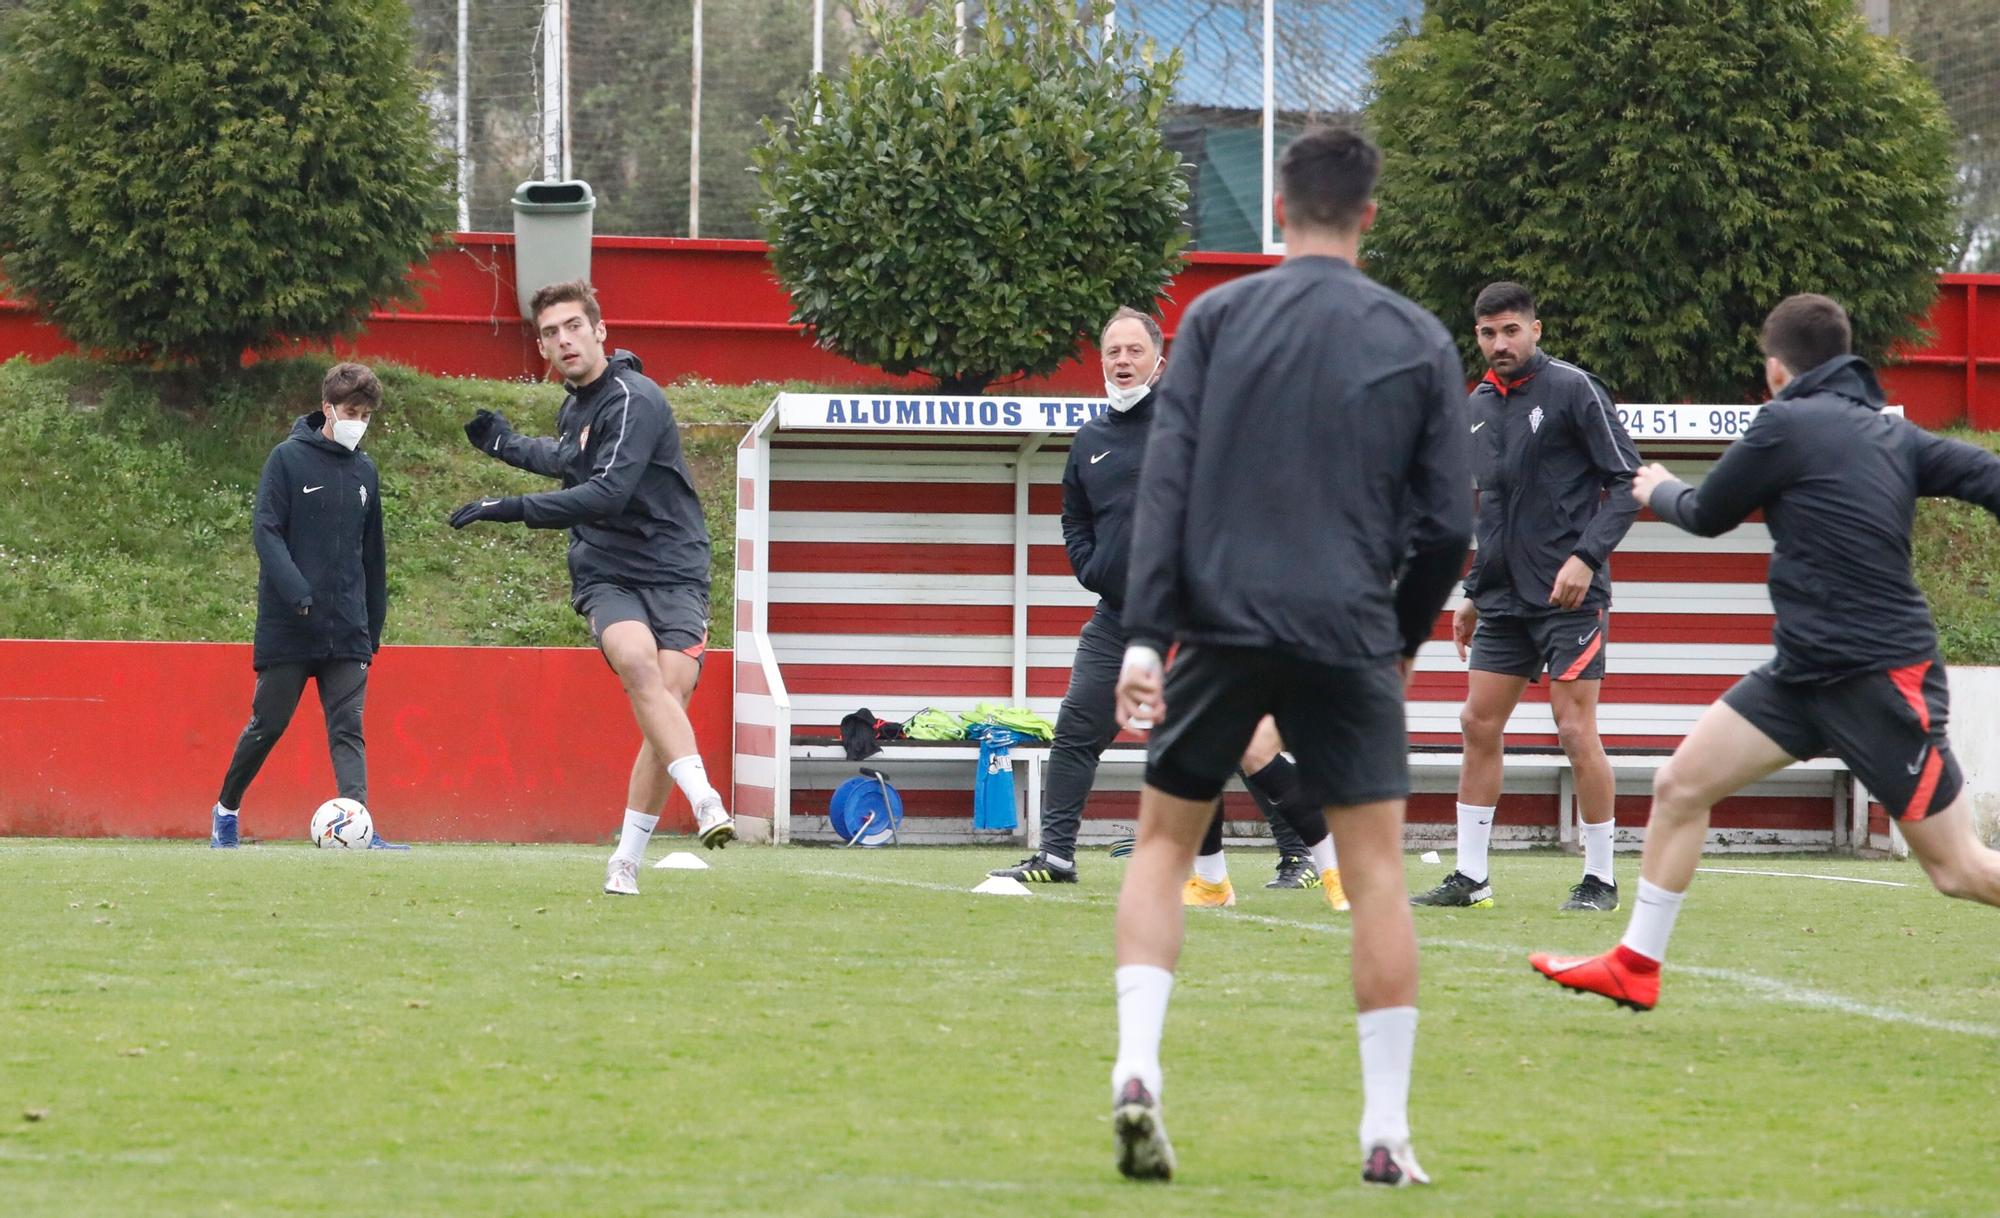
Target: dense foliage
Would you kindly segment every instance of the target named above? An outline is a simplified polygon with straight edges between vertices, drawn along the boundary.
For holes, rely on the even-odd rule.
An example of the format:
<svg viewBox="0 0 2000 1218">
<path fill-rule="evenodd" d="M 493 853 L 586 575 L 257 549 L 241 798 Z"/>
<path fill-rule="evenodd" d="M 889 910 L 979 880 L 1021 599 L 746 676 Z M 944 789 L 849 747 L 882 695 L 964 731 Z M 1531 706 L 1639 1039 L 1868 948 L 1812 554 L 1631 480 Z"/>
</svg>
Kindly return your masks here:
<svg viewBox="0 0 2000 1218">
<path fill-rule="evenodd" d="M 953 392 L 976 392 L 997 377 L 1051 372 L 1121 304 L 1148 307 L 1180 265 L 1187 191 L 1178 156 L 1164 142 L 1160 122 L 1181 62 L 1178 53 L 1160 62 L 1127 35 L 1101 45 L 1099 11 L 1082 15 L 1070 0 L 994 0 L 959 54 L 949 5 L 935 5 L 915 16 L 871 8 L 869 38 L 881 51 L 853 59 L 842 79 L 822 78 L 795 104 L 785 125 L 767 124 L 769 143 L 755 155 L 768 202 L 762 213 L 778 277 L 793 297 L 794 317 L 831 350 L 894 373 L 925 371 Z"/>
<path fill-rule="evenodd" d="M 1914 336 L 1958 240 L 1953 132 L 1933 86 L 1893 43 L 1865 32 L 1850 0 L 1703 0 L 1691 5 L 1645 0 L 1434 0 L 1417 28 L 1397 37 L 1379 59 L 1370 119 L 1385 148 L 1380 220 L 1364 247 L 1373 273 L 1436 311 L 1470 340 L 1469 307 L 1480 286 L 1497 278 L 1523 281 L 1540 297 L 1550 347 L 1598 373 L 1629 401 L 1737 401 L 1762 390 L 1755 332 L 1766 310 L 1789 293 L 1818 290 L 1839 299 L 1853 316 L 1858 350 L 1873 357 Z"/>
<path fill-rule="evenodd" d="M 144 0 L 33 0 L 7 18 L 0 65 L 0 258 L 10 293 L 25 297 L 79 345 L 122 359 L 219 369 L 234 366 L 244 351 L 286 339 L 315 339 L 350 331 L 378 303 L 405 293 L 408 270 L 451 223 L 448 163 L 435 140 L 410 56 L 410 15 L 401 0 Z"/>
</svg>

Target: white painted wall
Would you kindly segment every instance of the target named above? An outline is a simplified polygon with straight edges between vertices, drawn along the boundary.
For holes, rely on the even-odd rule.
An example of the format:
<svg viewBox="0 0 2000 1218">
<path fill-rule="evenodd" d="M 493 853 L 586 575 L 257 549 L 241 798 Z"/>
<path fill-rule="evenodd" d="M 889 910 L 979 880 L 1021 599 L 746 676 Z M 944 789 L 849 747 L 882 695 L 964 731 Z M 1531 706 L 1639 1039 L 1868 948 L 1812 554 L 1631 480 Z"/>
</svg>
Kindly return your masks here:
<svg viewBox="0 0 2000 1218">
<path fill-rule="evenodd" d="M 1958 667 L 1948 669 L 1951 705 L 1948 729 L 1954 751 L 1965 776 L 1967 790 L 1972 799 L 1975 819 L 1988 843 L 2000 844 L 1995 835 L 2000 835 L 2000 667 Z"/>
</svg>

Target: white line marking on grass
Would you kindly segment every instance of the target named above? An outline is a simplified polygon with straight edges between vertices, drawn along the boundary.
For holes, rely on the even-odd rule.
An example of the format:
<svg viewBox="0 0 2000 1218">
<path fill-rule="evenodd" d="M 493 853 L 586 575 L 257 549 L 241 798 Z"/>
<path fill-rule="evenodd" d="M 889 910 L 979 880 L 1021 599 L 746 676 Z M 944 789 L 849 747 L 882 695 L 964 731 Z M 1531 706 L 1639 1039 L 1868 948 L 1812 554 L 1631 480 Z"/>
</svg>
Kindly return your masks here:
<svg viewBox="0 0 2000 1218">
<path fill-rule="evenodd" d="M 1858 1016 L 1880 1022 L 1989 1039 L 2000 1039 L 2000 1026 L 1944 1019 L 1800 986 L 1747 971 L 1670 963 L 1669 971 L 1727 983 L 1774 1004 Z M 1346 937 L 1352 934 L 1345 924 L 1333 922 L 1312 922 L 1220 909 L 1213 914 L 1221 919 Z M 808 869 L 800 874 L 842 880 L 904 887 L 936 892 L 969 895 L 969 887 L 832 870 Z M 1531 948 L 1498 943 L 1457 940 L 1420 934 L 1420 946 L 1485 953 L 1502 952 L 1525 956 Z M 1108 904 L 1108 898 L 1074 894 L 1037 894 L 1039 899 L 1072 904 Z"/>
<path fill-rule="evenodd" d="M 1825 874 L 1710 867 L 1698 867 L 1696 872 L 1704 874 L 1727 874 L 1789 878 L 1804 878 L 1837 882 L 1846 882 L 1867 885 L 1899 887 L 1911 887 L 1908 883 Z"/>
</svg>

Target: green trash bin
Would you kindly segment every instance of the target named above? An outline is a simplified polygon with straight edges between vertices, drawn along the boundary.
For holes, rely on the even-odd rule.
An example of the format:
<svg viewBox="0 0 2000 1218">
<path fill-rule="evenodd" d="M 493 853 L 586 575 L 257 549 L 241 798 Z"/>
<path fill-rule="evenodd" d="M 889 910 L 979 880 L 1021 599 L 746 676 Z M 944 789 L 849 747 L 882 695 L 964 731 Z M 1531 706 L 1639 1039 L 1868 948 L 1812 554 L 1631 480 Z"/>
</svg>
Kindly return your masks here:
<svg viewBox="0 0 2000 1218">
<path fill-rule="evenodd" d="M 515 243 L 515 269 L 519 307 L 524 318 L 531 322 L 530 301 L 535 292 L 547 284 L 590 277 L 594 195 L 588 183 L 580 180 L 552 181 L 543 180 L 520 183 L 512 196 Z"/>
</svg>

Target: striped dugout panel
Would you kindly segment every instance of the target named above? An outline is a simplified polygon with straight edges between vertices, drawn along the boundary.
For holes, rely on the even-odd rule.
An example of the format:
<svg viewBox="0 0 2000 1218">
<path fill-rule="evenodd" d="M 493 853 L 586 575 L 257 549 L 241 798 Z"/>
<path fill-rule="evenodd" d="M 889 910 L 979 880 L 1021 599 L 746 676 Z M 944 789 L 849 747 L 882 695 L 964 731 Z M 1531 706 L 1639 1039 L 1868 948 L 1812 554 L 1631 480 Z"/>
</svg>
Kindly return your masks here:
<svg viewBox="0 0 2000 1218">
<path fill-rule="evenodd" d="M 1015 546 L 1026 545 L 1024 643 L 1019 649 L 1028 706 L 1053 722 L 1066 687 L 1076 638 L 1096 599 L 1073 580 L 1062 544 L 1060 482 L 1069 440 L 1055 435 L 1028 458 L 1026 535 L 1016 538 L 1016 436 L 881 437 L 786 433 L 746 439 L 740 471 L 738 609 L 738 777 L 740 810 L 763 816 L 789 791 L 791 822 L 802 835 L 819 836 L 829 791 L 856 770 L 852 763 L 787 760 L 779 742 L 831 741 L 843 716 L 865 705 L 879 718 L 903 720 L 928 705 L 959 712 L 982 700 L 1011 701 L 1016 663 Z M 1733 680 L 1770 657 L 1771 605 L 1765 585 L 1771 545 L 1767 528 L 1755 518 L 1724 538 L 1699 540 L 1645 515 L 1612 560 L 1616 585 L 1599 722 L 1610 750 L 1670 750 Z M 1830 844 L 1826 781 L 1807 775 L 1778 778 L 1717 810 L 1717 843 L 1780 848 Z M 1417 747 L 1456 748 L 1467 675 L 1449 643 L 1453 600 L 1421 657 L 1408 708 L 1412 741 Z M 970 768 L 906 761 L 890 769 L 916 827 L 913 840 L 970 839 Z M 1520 841 L 1555 837 L 1562 776 L 1527 766 L 1511 774 L 1500 822 Z M 1136 810 L 1137 766 L 1104 769 L 1086 818 L 1086 840 L 1106 838 L 1131 822 Z M 1435 836 L 1453 820 L 1454 771 L 1417 767 L 1412 836 Z M 1508 746 L 1555 753 L 1558 743 L 1544 685 L 1536 685 L 1508 722 Z M 1646 452 L 1696 482 L 1717 450 L 1710 445 Z M 1621 777 L 1619 819 L 1626 826 L 1643 825 L 1648 777 Z M 1230 817 L 1256 823 L 1255 809 L 1239 794 Z"/>
</svg>

